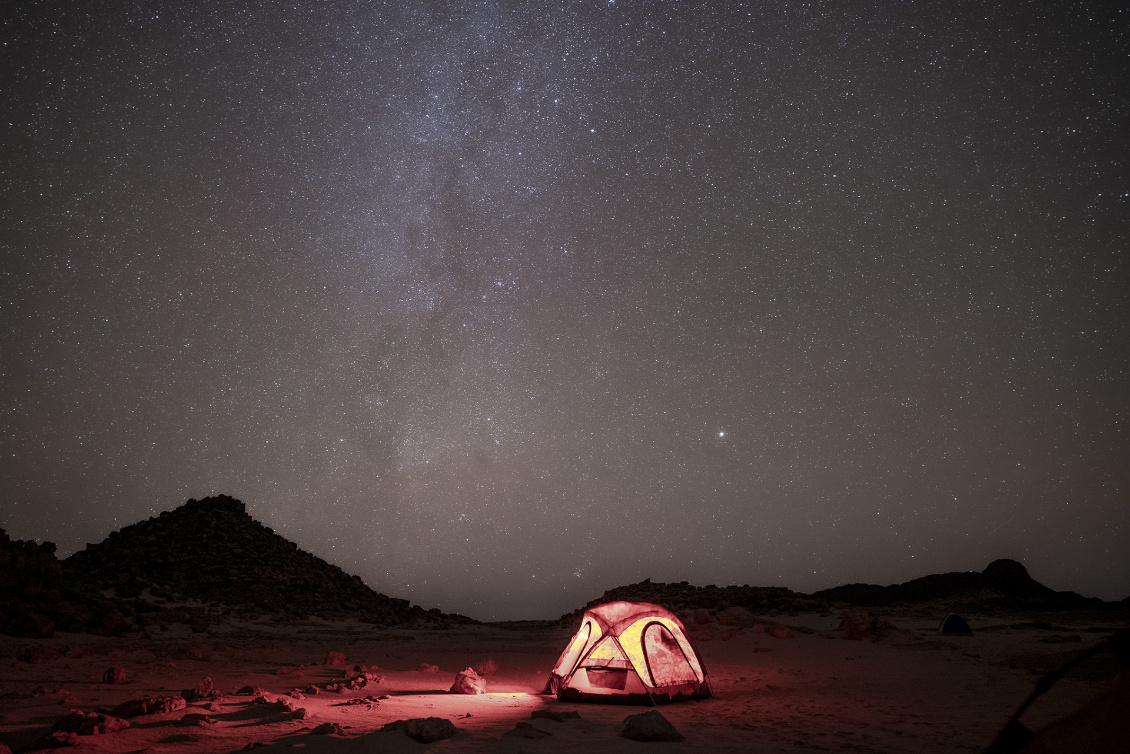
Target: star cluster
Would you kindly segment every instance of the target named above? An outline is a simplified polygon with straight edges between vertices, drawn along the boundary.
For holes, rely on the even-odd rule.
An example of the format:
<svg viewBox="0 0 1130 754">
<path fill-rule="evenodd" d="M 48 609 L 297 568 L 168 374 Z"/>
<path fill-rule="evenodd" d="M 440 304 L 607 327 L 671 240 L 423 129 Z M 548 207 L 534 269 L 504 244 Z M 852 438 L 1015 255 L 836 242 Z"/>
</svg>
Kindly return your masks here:
<svg viewBox="0 0 1130 754">
<path fill-rule="evenodd" d="M 1017 557 L 1045 584 L 1112 599 L 1130 593 L 1127 345 L 1130 341 L 1127 10 L 1109 4 L 763 3 L 291 3 L 19 3 L 1 22 L 5 91 L 0 146 L 0 489 L 4 526 L 15 536 L 56 540 L 63 556 L 135 520 L 215 492 L 238 496 L 263 523 L 387 593 L 478 617 L 552 617 L 617 584 L 644 579 L 783 585 L 803 591 L 856 581 L 889 583 L 943 570 L 978 570 L 997 557 Z"/>
</svg>

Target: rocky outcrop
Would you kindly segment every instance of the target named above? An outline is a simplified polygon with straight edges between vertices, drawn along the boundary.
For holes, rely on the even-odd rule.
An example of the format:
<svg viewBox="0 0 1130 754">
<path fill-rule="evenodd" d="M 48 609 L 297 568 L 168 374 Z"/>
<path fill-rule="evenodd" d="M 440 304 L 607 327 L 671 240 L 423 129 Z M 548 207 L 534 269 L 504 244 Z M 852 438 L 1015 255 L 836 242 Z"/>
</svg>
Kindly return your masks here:
<svg viewBox="0 0 1130 754">
<path fill-rule="evenodd" d="M 106 599 L 94 590 L 77 587 L 68 580 L 61 564 L 55 556 L 56 546 L 53 542 L 12 541 L 6 531 L 0 529 L 0 632 L 27 638 L 51 638 L 56 631 L 87 632 L 107 635 L 124 633 L 132 627 L 128 618 L 134 611 L 130 605 L 122 601 Z"/>
<path fill-rule="evenodd" d="M 694 586 L 685 581 L 668 583 L 656 582 L 647 579 L 639 583 L 613 588 L 576 611 L 562 615 L 560 622 L 564 624 L 577 623 L 585 610 L 611 601 L 647 602 L 657 604 L 674 612 L 686 614 L 688 618 L 700 610 L 705 623 L 717 620 L 714 613 L 734 607 L 741 607 L 752 613 L 822 612 L 828 607 L 804 594 L 781 587 L 726 586 Z"/>
<path fill-rule="evenodd" d="M 444 614 L 375 592 L 355 576 L 303 550 L 249 516 L 242 502 L 224 495 L 187 502 L 176 509 L 116 531 L 99 544 L 91 544 L 62 562 L 67 578 L 95 589 L 113 589 L 118 597 L 135 598 L 144 593 L 156 599 L 181 601 L 190 600 L 205 604 L 211 613 L 244 615 L 283 612 L 299 616 L 317 616 L 329 619 L 356 617 L 378 625 L 432 624 L 470 620 Z"/>
<path fill-rule="evenodd" d="M 816 592 L 811 596 L 824 601 L 848 603 L 868 607 L 879 607 L 902 603 L 920 603 L 936 601 L 948 601 L 967 610 L 981 606 L 1039 609 L 1067 609 L 1102 608 L 1113 605 L 1094 598 L 1085 598 L 1074 592 L 1057 592 L 1031 578 L 1024 566 L 1015 560 L 1000 559 L 992 562 L 981 572 L 954 572 L 930 575 L 896 585 L 850 584 Z"/>
<path fill-rule="evenodd" d="M 1022 564 L 1013 560 L 1002 559 L 991 562 L 982 572 L 958 572 L 930 575 L 896 585 L 850 584 L 806 594 L 779 587 L 725 586 L 694 586 L 686 582 L 668 583 L 645 581 L 608 590 L 600 597 L 558 619 L 562 625 L 576 625 L 585 610 L 600 604 L 618 600 L 655 603 L 680 614 L 690 623 L 741 622 L 743 614 L 733 608 L 743 608 L 754 614 L 793 614 L 801 612 L 830 612 L 833 603 L 870 607 L 941 602 L 949 609 L 1108 610 L 1130 610 L 1130 597 L 1120 603 L 1082 597 L 1074 592 L 1057 592 L 1032 579 Z"/>
</svg>

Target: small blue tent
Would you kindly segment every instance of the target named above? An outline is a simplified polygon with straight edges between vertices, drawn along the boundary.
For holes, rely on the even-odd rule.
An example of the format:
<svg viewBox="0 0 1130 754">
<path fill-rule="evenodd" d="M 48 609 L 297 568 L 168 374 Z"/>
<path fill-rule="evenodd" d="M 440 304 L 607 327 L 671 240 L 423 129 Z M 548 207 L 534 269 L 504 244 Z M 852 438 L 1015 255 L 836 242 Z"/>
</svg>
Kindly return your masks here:
<svg viewBox="0 0 1130 754">
<path fill-rule="evenodd" d="M 972 630 L 966 621 L 960 616 L 956 614 L 948 614 L 942 621 L 939 627 L 938 633 L 942 635 L 953 636 L 972 636 Z"/>
</svg>

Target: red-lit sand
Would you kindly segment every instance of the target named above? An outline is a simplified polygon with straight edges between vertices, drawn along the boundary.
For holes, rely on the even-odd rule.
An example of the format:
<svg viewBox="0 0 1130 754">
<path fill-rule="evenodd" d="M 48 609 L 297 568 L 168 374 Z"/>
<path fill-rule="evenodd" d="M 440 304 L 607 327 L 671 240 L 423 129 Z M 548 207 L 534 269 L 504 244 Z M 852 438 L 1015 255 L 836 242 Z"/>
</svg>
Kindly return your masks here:
<svg viewBox="0 0 1130 754">
<path fill-rule="evenodd" d="M 209 676 L 223 695 L 209 707 L 197 704 L 170 714 L 134 718 L 128 730 L 81 738 L 77 749 L 92 752 L 231 752 L 260 741 L 273 751 L 340 752 L 519 752 L 631 752 L 657 746 L 663 751 L 837 751 L 981 752 L 1033 686 L 1038 674 L 1107 636 L 1116 624 L 1056 617 L 1056 628 L 1000 627 L 1031 621 L 1031 617 L 969 617 L 977 635 L 965 638 L 938 637 L 935 618 L 894 617 L 898 630 L 880 641 L 853 641 L 819 635 L 835 628 L 839 618 L 803 615 L 770 620 L 817 631 L 775 639 L 760 626 L 738 630 L 713 624 L 692 630 L 711 677 L 714 699 L 664 706 L 659 709 L 687 739 L 683 743 L 641 744 L 618 737 L 620 721 L 643 708 L 611 705 L 565 704 L 539 694 L 548 672 L 570 634 L 567 630 L 478 626 L 446 631 L 374 630 L 363 624 L 311 622 L 286 627 L 267 623 L 216 626 L 206 635 L 175 624 L 152 639 L 118 639 L 68 633 L 37 641 L 0 636 L 0 740 L 17 752 L 31 748 L 68 709 L 107 709 L 129 699 L 175 694 Z M 383 682 L 359 691 L 310 695 L 294 703 L 307 711 L 306 719 L 290 719 L 275 706 L 233 694 L 242 685 L 262 686 L 271 700 L 293 689 L 342 677 L 342 671 L 319 665 L 330 650 L 344 652 L 351 663 L 379 666 Z M 1103 685 L 1113 667 L 1102 660 L 1086 664 L 1024 718 L 1035 727 L 1073 710 Z M 377 733 L 387 721 L 429 716 L 448 718 L 459 727 L 454 738 L 424 745 L 400 733 Z M 447 695 L 455 673 L 489 656 L 499 664 L 486 696 Z M 579 710 L 582 719 L 561 723 L 540 719 L 531 722 L 552 736 L 534 740 L 504 735 L 534 711 L 545 708 Z M 15 658 L 31 644 L 80 649 L 83 656 L 33 665 Z M 103 671 L 114 664 L 127 668 L 127 683 L 115 687 L 101 683 Z M 351 697 L 384 696 L 375 708 L 339 705 Z M 311 728 L 325 722 L 340 723 L 344 735 L 311 735 Z M 303 676 L 275 676 L 279 666 L 306 665 Z M 424 662 L 439 665 L 438 674 L 414 670 Z M 204 715 L 215 722 L 199 724 L 184 715 Z M 189 659 L 191 650 L 211 656 L 205 660 Z M 1047 637 L 1068 638 L 1064 643 L 1045 643 Z"/>
</svg>

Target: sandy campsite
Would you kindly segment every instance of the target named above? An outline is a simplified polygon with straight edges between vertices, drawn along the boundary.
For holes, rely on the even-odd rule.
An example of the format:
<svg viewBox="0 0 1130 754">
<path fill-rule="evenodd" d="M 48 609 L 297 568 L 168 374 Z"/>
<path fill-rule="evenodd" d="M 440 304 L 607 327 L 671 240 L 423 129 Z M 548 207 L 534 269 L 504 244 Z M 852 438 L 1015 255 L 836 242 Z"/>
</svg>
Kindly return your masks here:
<svg viewBox="0 0 1130 754">
<path fill-rule="evenodd" d="M 70 739 L 81 752 L 232 752 L 261 746 L 272 751 L 343 752 L 408 751 L 619 752 L 659 745 L 664 751 L 776 751 L 972 752 L 984 750 L 1043 673 L 1116 631 L 1120 621 L 1093 615 L 969 616 L 973 637 L 938 636 L 938 616 L 920 608 L 912 613 L 883 615 L 890 625 L 877 636 L 847 640 L 839 614 L 756 615 L 743 626 L 726 614 L 697 614 L 687 626 L 706 664 L 714 697 L 658 708 L 685 740 L 677 743 L 643 744 L 619 737 L 622 720 L 647 708 L 562 702 L 541 694 L 548 673 L 572 633 L 567 625 L 534 623 L 466 625 L 443 629 L 379 629 L 354 621 L 230 621 L 196 633 L 186 624 L 163 625 L 149 639 L 60 633 L 39 641 L 0 636 L 4 680 L 0 685 L 0 741 L 16 752 L 45 746 L 52 727 L 71 710 L 107 712 L 126 701 L 178 695 L 209 678 L 214 691 L 178 710 L 133 717 L 127 729 Z M 1061 681 L 1023 717 L 1035 729 L 1072 712 L 1113 679 L 1114 663 L 1098 655 Z M 401 731 L 380 732 L 390 721 L 438 717 L 455 724 L 454 736 L 424 745 Z M 489 659 L 497 665 L 482 695 L 448 694 L 456 673 Z M 107 684 L 104 673 L 114 667 L 124 669 L 124 682 Z M 579 719 L 539 713 L 579 712 Z"/>
</svg>

